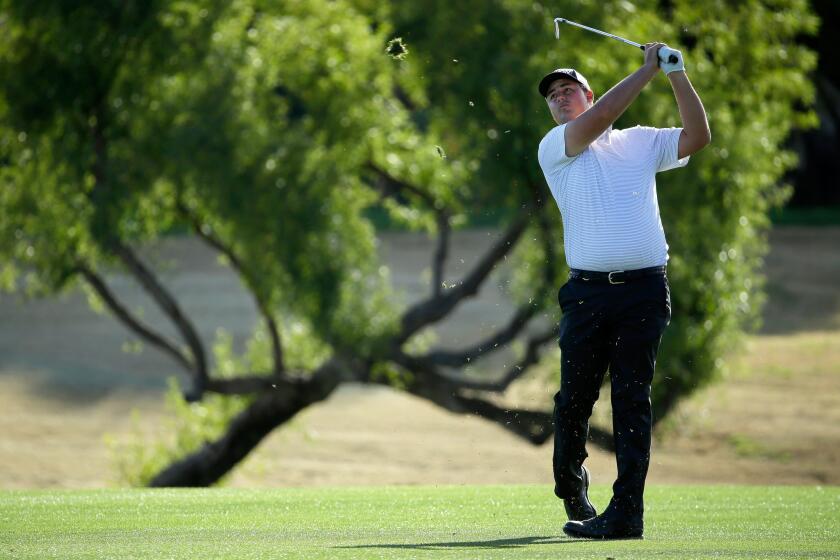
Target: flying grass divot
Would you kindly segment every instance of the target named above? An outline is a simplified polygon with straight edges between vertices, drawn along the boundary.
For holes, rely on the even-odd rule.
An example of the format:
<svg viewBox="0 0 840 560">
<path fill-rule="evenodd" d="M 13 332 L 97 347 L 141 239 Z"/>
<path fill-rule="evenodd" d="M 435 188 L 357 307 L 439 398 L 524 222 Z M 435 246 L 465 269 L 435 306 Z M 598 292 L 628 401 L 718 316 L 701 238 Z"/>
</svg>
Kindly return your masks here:
<svg viewBox="0 0 840 560">
<path fill-rule="evenodd" d="M 395 59 L 400 60 L 404 59 L 408 55 L 408 50 L 401 37 L 397 37 L 388 42 L 386 49 L 386 53 L 390 56 Z"/>
</svg>

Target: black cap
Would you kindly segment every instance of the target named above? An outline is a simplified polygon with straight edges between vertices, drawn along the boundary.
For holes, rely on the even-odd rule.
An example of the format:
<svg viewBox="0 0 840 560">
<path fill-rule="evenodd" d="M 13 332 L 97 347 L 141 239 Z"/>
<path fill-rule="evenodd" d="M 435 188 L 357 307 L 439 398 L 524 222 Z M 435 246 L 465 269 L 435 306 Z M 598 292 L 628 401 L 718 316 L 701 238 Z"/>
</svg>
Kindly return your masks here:
<svg viewBox="0 0 840 560">
<path fill-rule="evenodd" d="M 554 70 L 541 79 L 538 88 L 542 97 L 546 97 L 548 89 L 551 83 L 557 79 L 564 77 L 572 80 L 580 84 L 585 89 L 588 91 L 592 91 L 585 77 L 574 69 L 568 68 L 560 68 Z"/>
</svg>

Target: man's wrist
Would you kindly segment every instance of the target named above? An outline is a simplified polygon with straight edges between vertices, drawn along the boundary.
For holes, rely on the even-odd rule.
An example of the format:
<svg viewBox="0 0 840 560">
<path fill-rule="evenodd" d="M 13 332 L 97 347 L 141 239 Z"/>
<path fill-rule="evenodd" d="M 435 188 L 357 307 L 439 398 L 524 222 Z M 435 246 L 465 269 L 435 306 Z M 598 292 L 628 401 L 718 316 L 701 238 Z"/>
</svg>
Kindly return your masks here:
<svg viewBox="0 0 840 560">
<path fill-rule="evenodd" d="M 644 64 L 639 70 L 645 77 L 649 81 L 653 79 L 660 70 L 660 68 L 656 65 Z"/>
</svg>

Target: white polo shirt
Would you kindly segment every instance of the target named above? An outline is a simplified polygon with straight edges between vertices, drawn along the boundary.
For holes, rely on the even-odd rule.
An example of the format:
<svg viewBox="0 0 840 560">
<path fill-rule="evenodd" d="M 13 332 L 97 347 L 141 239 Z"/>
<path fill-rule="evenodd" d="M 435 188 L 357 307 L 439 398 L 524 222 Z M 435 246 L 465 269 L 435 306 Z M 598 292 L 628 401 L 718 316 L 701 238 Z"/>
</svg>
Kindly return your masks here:
<svg viewBox="0 0 840 560">
<path fill-rule="evenodd" d="M 569 267 L 584 270 L 599 271 L 631 270 L 667 264 L 668 248 L 659 213 L 655 177 L 657 172 L 685 166 L 690 158 L 678 159 L 678 143 L 682 128 L 660 129 L 640 126 L 622 130 L 608 129 L 579 155 L 568 158 L 565 151 L 565 125 L 560 125 L 548 132 L 539 145 L 538 160 L 563 218 L 565 255 Z"/>
</svg>

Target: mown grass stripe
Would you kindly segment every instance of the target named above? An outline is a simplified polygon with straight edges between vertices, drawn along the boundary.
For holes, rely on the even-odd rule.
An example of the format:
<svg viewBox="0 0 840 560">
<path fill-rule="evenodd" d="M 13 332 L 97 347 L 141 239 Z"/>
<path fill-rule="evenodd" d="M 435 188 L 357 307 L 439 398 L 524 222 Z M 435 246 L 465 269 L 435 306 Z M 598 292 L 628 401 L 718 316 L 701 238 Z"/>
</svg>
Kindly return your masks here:
<svg viewBox="0 0 840 560">
<path fill-rule="evenodd" d="M 647 491 L 646 539 L 642 541 L 580 542 L 562 535 L 563 508 L 545 486 L 422 486 L 252 490 L 230 489 L 51 491 L 0 491 L 0 558 L 308 558 L 466 558 L 475 559 L 605 558 L 840 558 L 840 487 L 652 486 Z M 596 505 L 603 507 L 611 489 L 596 485 L 591 492 Z"/>
</svg>

